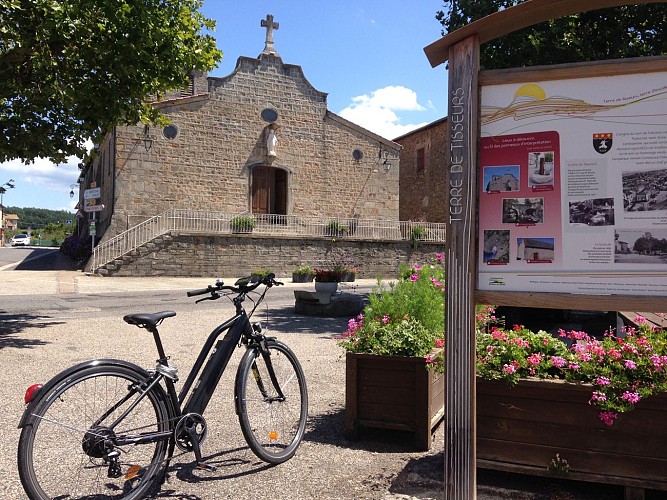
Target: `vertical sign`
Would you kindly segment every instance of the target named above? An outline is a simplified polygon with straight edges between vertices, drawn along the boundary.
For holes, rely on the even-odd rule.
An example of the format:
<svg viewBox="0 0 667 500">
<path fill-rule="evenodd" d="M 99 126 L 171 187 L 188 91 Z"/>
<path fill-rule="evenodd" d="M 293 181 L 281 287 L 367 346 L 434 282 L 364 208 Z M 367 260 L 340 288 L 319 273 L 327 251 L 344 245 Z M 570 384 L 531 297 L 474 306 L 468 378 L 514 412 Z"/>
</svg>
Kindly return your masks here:
<svg viewBox="0 0 667 500">
<path fill-rule="evenodd" d="M 448 211 L 446 247 L 446 259 L 445 330 L 446 334 L 445 353 L 446 398 L 445 405 L 445 499 L 472 499 L 476 498 L 475 401 L 475 305 L 474 298 L 476 266 L 474 243 L 476 235 L 475 219 L 478 122 L 478 94 L 477 77 L 479 66 L 479 40 L 474 35 L 449 48 L 448 132 L 449 146 L 446 177 L 448 189 Z"/>
</svg>

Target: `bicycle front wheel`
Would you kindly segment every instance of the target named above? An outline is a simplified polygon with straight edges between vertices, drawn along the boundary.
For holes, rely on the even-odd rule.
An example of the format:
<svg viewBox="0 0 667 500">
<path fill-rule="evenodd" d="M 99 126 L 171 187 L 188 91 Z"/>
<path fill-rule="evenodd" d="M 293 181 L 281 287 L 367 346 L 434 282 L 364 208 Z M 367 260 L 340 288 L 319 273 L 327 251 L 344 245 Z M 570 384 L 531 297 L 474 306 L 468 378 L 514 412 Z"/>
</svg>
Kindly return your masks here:
<svg viewBox="0 0 667 500">
<path fill-rule="evenodd" d="M 169 430 L 169 414 L 162 392 L 153 389 L 146 393 L 142 387 L 145 377 L 130 367 L 115 365 L 103 365 L 83 369 L 65 377 L 37 403 L 30 422 L 23 427 L 19 441 L 18 464 L 21 481 L 28 496 L 34 500 L 59 498 L 66 499 L 84 498 L 139 499 L 163 471 L 162 463 L 167 449 L 167 439 L 160 439 L 150 443 L 116 446 L 118 439 L 139 440 L 147 434 Z M 116 422 L 125 410 L 130 412 Z"/>
<path fill-rule="evenodd" d="M 303 437 L 307 418 L 308 397 L 306 383 L 302 368 L 295 355 L 286 345 L 276 341 L 268 341 L 267 345 L 277 385 L 272 381 L 266 361 L 260 353 L 259 348 L 248 349 L 240 363 L 235 385 L 236 409 L 244 436 L 250 448 L 263 461 L 274 464 L 282 463 L 293 456 Z"/>
</svg>

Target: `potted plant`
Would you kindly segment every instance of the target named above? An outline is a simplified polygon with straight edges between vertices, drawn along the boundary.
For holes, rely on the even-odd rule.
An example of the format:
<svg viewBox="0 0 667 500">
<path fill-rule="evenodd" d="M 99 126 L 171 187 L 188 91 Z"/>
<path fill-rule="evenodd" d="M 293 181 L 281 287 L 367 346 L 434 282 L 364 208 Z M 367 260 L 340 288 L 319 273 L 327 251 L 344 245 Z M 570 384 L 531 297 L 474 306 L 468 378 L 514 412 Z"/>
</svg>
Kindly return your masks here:
<svg viewBox="0 0 667 500">
<path fill-rule="evenodd" d="M 273 273 L 273 269 L 255 269 L 251 271 L 251 274 L 250 278 L 251 282 L 255 282 L 259 281 L 270 274 Z"/>
<path fill-rule="evenodd" d="M 667 460 L 667 450 L 661 444 L 667 436 L 662 423 L 667 415 L 667 336 L 642 317 L 635 318 L 636 327 L 625 327 L 616 335 L 610 331 L 600 340 L 581 331 L 559 332 L 557 338 L 546 332 L 533 332 L 518 324 L 509 329 L 488 323 L 495 321 L 491 307 L 481 316 L 486 316 L 476 334 L 477 382 L 476 386 L 477 434 L 476 452 L 479 467 L 537 474 L 548 469 L 556 473 L 563 472 L 562 461 L 567 464 L 567 474 L 580 479 L 667 490 L 667 481 L 664 477 L 664 464 Z M 437 372 L 442 369 L 443 353 L 429 359 L 431 365 Z"/>
<path fill-rule="evenodd" d="M 251 215 L 235 215 L 230 220 L 230 228 L 233 233 L 251 233 L 255 226 L 255 218 Z"/>
<path fill-rule="evenodd" d="M 412 248 L 416 249 L 419 241 L 426 239 L 427 235 L 427 231 L 425 227 L 420 225 L 413 225 L 408 231 L 407 237 L 411 242 Z"/>
<path fill-rule="evenodd" d="M 336 219 L 333 219 L 326 222 L 324 227 L 324 231 L 326 236 L 335 237 L 343 237 L 348 232 L 348 228 L 345 224 L 340 222 Z"/>
<path fill-rule="evenodd" d="M 341 277 L 340 281 L 343 282 L 354 282 L 358 271 L 354 268 L 350 268 L 344 267 L 341 271 Z"/>
<path fill-rule="evenodd" d="M 436 359 L 442 347 L 444 316 L 444 272 L 440 265 L 432 266 L 417 266 L 403 269 L 403 277 L 385 290 L 379 285 L 370 296 L 369 303 L 358 317 L 351 319 L 340 343 L 346 351 L 346 434 L 353 439 L 361 429 L 371 427 L 412 431 L 415 436 L 415 446 L 423 451 L 430 447 L 432 429 L 441 419 L 444 413 L 444 377 L 436 370 L 427 370 L 428 361 Z"/>
<path fill-rule="evenodd" d="M 314 274 L 315 288 L 316 292 L 325 293 L 332 295 L 337 291 L 337 287 L 342 277 L 340 269 L 334 268 L 330 268 L 326 269 L 314 269 Z"/>
<path fill-rule="evenodd" d="M 292 275 L 292 281 L 295 283 L 305 283 L 312 282 L 314 278 L 315 274 L 313 268 L 307 265 L 303 265 L 293 270 Z"/>
</svg>

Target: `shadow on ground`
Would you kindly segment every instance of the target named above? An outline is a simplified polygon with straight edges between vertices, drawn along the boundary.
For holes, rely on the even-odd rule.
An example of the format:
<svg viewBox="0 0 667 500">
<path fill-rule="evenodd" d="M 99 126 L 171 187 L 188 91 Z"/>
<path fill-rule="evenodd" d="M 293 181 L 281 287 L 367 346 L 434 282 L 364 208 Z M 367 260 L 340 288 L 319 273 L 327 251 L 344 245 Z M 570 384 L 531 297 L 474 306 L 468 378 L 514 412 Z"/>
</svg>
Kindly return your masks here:
<svg viewBox="0 0 667 500">
<path fill-rule="evenodd" d="M 16 336 L 28 328 L 47 328 L 60 323 L 54 322 L 47 316 L 24 314 L 9 314 L 0 310 L 0 349 L 11 347 L 18 348 L 32 348 L 48 344 L 44 340 L 32 339 L 25 339 Z"/>
<path fill-rule="evenodd" d="M 414 452 L 414 435 L 410 432 L 369 428 L 360 430 L 358 439 L 348 439 L 345 434 L 345 408 L 338 408 L 329 412 L 310 416 L 308 421 L 308 425 L 303 440 L 350 449 L 361 450 L 377 453 L 399 453 Z"/>
<path fill-rule="evenodd" d="M 330 337 L 330 332 L 340 332 L 340 334 L 346 331 L 348 322 L 350 318 L 342 317 L 320 317 L 300 315 L 295 314 L 293 305 L 286 307 L 272 309 L 269 325 L 270 329 L 283 333 L 300 333 L 325 334 Z"/>
</svg>

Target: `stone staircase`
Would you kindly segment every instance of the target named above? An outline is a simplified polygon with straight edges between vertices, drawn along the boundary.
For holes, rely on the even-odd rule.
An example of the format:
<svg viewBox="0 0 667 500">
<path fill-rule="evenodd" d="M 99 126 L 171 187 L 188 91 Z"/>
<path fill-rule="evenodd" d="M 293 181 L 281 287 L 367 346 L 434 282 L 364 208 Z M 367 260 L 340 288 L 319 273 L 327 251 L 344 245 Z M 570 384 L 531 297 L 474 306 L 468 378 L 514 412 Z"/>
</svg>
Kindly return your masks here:
<svg viewBox="0 0 667 500">
<path fill-rule="evenodd" d="M 137 259 L 144 257 L 152 253 L 158 252 L 170 246 L 173 242 L 173 237 L 171 233 L 167 233 L 156 237 L 150 241 L 144 243 L 130 252 L 99 267 L 95 272 L 102 276 L 113 276 L 121 273 L 121 271 L 125 271 L 135 263 Z"/>
</svg>

